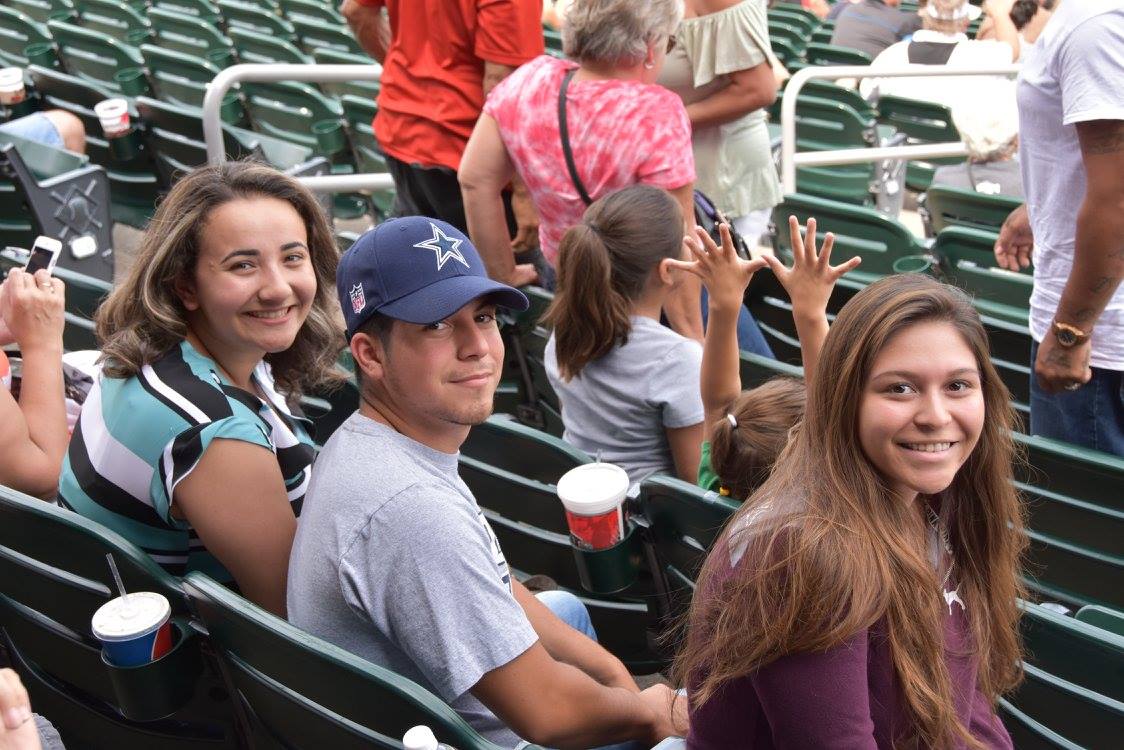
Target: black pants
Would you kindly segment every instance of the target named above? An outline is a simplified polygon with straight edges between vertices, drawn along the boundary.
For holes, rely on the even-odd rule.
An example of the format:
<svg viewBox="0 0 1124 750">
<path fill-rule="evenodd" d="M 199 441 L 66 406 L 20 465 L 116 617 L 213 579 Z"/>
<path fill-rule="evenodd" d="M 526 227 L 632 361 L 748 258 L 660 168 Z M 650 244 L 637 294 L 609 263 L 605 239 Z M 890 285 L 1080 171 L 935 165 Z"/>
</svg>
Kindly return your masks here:
<svg viewBox="0 0 1124 750">
<path fill-rule="evenodd" d="M 426 216 L 443 220 L 467 234 L 467 225 L 463 201 L 456 173 L 447 167 L 427 167 L 403 162 L 386 154 L 388 167 L 395 184 L 396 196 L 393 215 L 397 217 L 408 216 Z"/>
</svg>

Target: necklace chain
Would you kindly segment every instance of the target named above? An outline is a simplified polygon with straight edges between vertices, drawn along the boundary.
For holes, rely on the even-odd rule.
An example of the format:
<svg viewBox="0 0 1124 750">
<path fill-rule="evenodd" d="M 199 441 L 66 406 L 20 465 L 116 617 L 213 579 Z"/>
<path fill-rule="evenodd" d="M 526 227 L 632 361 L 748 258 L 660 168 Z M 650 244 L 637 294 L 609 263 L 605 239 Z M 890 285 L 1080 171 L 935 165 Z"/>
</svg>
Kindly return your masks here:
<svg viewBox="0 0 1124 750">
<path fill-rule="evenodd" d="M 932 507 L 926 502 L 926 508 L 928 512 L 928 517 L 930 525 L 936 533 L 948 557 L 948 565 L 942 583 L 942 589 L 947 590 L 953 567 L 953 552 L 947 531 L 941 523 L 939 517 Z"/>
</svg>

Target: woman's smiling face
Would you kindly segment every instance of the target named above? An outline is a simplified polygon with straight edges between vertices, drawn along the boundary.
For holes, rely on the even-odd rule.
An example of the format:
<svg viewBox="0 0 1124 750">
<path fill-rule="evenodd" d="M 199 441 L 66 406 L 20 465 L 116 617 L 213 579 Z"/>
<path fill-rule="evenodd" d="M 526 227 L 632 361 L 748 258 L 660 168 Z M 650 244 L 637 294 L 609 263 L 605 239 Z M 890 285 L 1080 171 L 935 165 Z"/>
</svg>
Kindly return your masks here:
<svg viewBox="0 0 1124 750">
<path fill-rule="evenodd" d="M 934 494 L 948 487 L 975 447 L 982 430 L 985 410 L 978 366 L 971 349 L 953 326 L 945 322 L 932 321 L 914 324 L 893 336 L 875 358 L 865 386 L 859 410 L 858 433 L 863 452 L 894 492 L 907 501 L 921 494 Z"/>
</svg>

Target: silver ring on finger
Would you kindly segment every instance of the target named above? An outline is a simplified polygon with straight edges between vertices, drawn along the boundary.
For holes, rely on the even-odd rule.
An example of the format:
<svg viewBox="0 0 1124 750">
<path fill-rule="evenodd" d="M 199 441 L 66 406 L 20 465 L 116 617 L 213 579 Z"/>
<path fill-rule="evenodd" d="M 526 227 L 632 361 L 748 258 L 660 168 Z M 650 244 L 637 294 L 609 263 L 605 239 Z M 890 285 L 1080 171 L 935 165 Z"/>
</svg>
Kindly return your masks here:
<svg viewBox="0 0 1124 750">
<path fill-rule="evenodd" d="M 1082 387 L 1083 384 L 1080 382 L 1073 382 L 1064 386 L 1065 391 L 1075 391 Z"/>
</svg>

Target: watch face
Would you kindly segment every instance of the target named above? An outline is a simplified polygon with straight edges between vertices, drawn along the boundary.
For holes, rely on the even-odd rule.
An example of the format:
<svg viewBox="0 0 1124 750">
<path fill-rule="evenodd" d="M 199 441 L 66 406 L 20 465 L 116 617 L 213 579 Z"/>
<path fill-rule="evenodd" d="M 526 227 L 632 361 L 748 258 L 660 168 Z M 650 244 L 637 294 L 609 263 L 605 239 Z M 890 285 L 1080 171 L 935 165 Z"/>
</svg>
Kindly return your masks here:
<svg viewBox="0 0 1124 750">
<path fill-rule="evenodd" d="M 1062 345 L 1067 346 L 1073 346 L 1077 341 L 1076 335 L 1071 331 L 1064 329 L 1057 330 L 1057 338 Z"/>
</svg>

